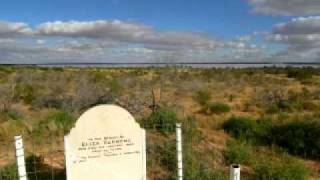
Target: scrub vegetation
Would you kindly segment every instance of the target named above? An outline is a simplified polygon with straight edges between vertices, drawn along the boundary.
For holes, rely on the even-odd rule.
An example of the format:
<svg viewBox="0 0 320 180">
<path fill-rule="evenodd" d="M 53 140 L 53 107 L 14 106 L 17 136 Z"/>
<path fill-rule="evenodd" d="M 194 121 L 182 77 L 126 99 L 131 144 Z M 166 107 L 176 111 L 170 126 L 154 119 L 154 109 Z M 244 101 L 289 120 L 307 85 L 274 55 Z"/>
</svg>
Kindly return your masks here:
<svg viewBox="0 0 320 180">
<path fill-rule="evenodd" d="M 320 69 L 312 68 L 276 68 L 272 67 L 255 69 L 250 68 L 240 69 L 197 69 L 182 67 L 144 68 L 74 68 L 22 67 L 0 66 L 0 172 L 3 179 L 16 179 L 16 169 L 14 158 L 13 137 L 18 134 L 23 134 L 27 159 L 27 169 L 31 172 L 35 170 L 39 172 L 39 178 L 29 173 L 29 179 L 37 178 L 50 179 L 53 175 L 55 179 L 64 179 L 64 171 L 63 137 L 71 129 L 79 116 L 90 107 L 100 104 L 116 104 L 125 108 L 132 113 L 141 126 L 147 129 L 148 179 L 176 179 L 175 122 L 183 123 L 184 171 L 186 180 L 228 179 L 229 165 L 236 163 L 242 166 L 242 179 L 273 179 L 277 180 L 290 179 L 318 179 L 320 170 Z M 161 95 L 155 103 L 152 91 L 155 87 L 161 90 Z"/>
</svg>

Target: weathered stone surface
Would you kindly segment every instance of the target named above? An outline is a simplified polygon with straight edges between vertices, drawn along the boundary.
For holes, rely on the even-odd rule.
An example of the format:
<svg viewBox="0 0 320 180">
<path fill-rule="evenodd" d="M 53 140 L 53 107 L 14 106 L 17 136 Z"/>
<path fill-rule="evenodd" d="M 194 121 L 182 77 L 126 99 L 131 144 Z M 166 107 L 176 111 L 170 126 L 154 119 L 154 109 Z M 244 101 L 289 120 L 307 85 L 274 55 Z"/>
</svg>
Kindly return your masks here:
<svg viewBox="0 0 320 180">
<path fill-rule="evenodd" d="M 146 160 L 145 155 L 145 131 L 142 129 L 129 112 L 122 108 L 114 105 L 101 105 L 90 109 L 79 118 L 75 126 L 65 138 L 67 176 L 68 180 L 87 180 L 91 179 L 98 180 L 141 180 L 146 179 L 146 169 L 145 164 Z"/>
</svg>

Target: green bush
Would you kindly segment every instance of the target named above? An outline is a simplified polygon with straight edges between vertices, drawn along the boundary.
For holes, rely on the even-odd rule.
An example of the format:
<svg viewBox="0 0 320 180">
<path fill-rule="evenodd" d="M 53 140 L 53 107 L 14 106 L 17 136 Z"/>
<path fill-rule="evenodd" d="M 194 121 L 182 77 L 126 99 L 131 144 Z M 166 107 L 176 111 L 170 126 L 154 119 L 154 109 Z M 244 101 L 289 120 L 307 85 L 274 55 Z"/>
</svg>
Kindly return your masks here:
<svg viewBox="0 0 320 180">
<path fill-rule="evenodd" d="M 37 128 L 34 132 L 35 137 L 41 136 L 45 135 L 49 133 L 67 133 L 73 127 L 76 120 L 72 115 L 67 112 L 63 111 L 59 111 L 51 114 L 46 117 L 38 124 Z"/>
<path fill-rule="evenodd" d="M 20 99 L 26 104 L 31 104 L 34 99 L 35 95 L 34 96 L 35 92 L 35 91 L 33 86 L 28 84 L 20 84 L 22 83 L 16 85 L 18 86 L 15 87 L 15 91 L 16 95 L 15 93 L 16 98 Z"/>
<path fill-rule="evenodd" d="M 243 144 L 232 141 L 231 141 L 227 143 L 225 154 L 225 157 L 228 164 L 237 164 L 250 165 L 251 161 L 252 154 L 251 153 L 251 146 L 248 144 Z"/>
<path fill-rule="evenodd" d="M 115 95 L 120 95 L 123 90 L 123 88 L 121 84 L 120 84 L 118 80 L 114 79 L 112 79 L 108 84 L 109 87 L 112 94 Z"/>
<path fill-rule="evenodd" d="M 298 162 L 273 162 L 269 160 L 264 160 L 266 161 L 262 161 L 255 165 L 254 170 L 254 179 L 265 180 L 304 180 L 308 179 L 309 171 L 309 170 L 305 165 Z"/>
<path fill-rule="evenodd" d="M 11 109 L 6 112 L 0 112 L 0 123 L 1 121 L 14 120 L 21 120 L 23 118 L 24 114 L 20 111 L 18 110 L 20 109 L 15 109 L 13 108 Z"/>
<path fill-rule="evenodd" d="M 184 141 L 196 142 L 200 142 L 202 138 L 202 134 L 201 131 L 199 131 L 196 125 L 196 119 L 193 117 L 188 117 L 183 121 L 182 126 L 182 130 Z"/>
<path fill-rule="evenodd" d="M 312 75 L 312 71 L 311 71 L 307 68 L 288 68 L 287 71 L 287 77 L 290 78 L 294 78 L 301 81 L 302 80 L 304 80 L 312 78 L 313 74 Z"/>
<path fill-rule="evenodd" d="M 0 169 L 0 179 L 3 180 L 18 180 L 17 171 L 17 167 L 16 163 L 11 163 L 9 164 L 4 167 Z"/>
<path fill-rule="evenodd" d="M 316 121 L 305 121 L 298 120 L 290 122 L 285 124 L 277 125 L 268 120 L 260 120 L 256 121 L 246 118 L 239 118 L 233 117 L 224 123 L 223 127 L 226 132 L 232 136 L 236 138 L 247 142 L 251 142 L 256 144 L 269 145 L 269 146 L 276 145 L 281 148 L 294 155 L 298 155 L 307 158 L 320 159 L 320 122 Z"/>
<path fill-rule="evenodd" d="M 308 121 L 295 121 L 282 125 L 275 126 L 269 134 L 272 138 L 272 143 L 278 145 L 278 146 L 286 149 L 291 154 L 303 156 L 307 158 L 311 158 L 320 159 L 320 123 L 316 121 Z"/>
<path fill-rule="evenodd" d="M 64 111 L 60 111 L 50 116 L 49 117 L 48 119 L 53 121 L 57 126 L 57 127 L 65 133 L 69 132 L 72 127 L 73 127 L 76 120 L 70 113 Z"/>
<path fill-rule="evenodd" d="M 198 91 L 194 97 L 195 101 L 199 103 L 202 106 L 206 106 L 210 100 L 211 99 L 211 95 L 209 91 L 207 90 L 202 90 Z"/>
<path fill-rule="evenodd" d="M 208 108 L 210 112 L 216 114 L 220 114 L 230 112 L 231 109 L 229 105 L 221 103 L 210 103 L 209 105 L 208 103 Z"/>
<path fill-rule="evenodd" d="M 175 125 L 178 121 L 178 118 L 175 112 L 168 108 L 160 108 L 160 109 L 153 113 L 147 118 L 143 120 L 146 127 L 147 128 L 155 128 L 159 130 L 160 132 L 165 133 L 171 133 L 175 131 Z"/>
<path fill-rule="evenodd" d="M 228 133 L 234 137 L 236 138 L 250 140 L 254 139 L 256 137 L 256 133 L 258 128 L 256 121 L 246 117 L 231 117 L 230 119 L 223 124 L 223 129 Z"/>
</svg>

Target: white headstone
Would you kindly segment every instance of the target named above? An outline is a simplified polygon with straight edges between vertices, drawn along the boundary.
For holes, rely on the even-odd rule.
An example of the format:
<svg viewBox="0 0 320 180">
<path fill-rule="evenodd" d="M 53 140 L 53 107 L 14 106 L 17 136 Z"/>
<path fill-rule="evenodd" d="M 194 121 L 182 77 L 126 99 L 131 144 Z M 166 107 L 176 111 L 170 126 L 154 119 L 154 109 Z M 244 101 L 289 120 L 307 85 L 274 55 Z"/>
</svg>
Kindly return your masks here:
<svg viewBox="0 0 320 180">
<path fill-rule="evenodd" d="M 145 130 L 141 128 L 130 113 L 123 108 L 113 105 L 101 105 L 90 109 L 83 114 L 77 121 L 75 126 L 65 138 L 65 148 L 67 175 L 67 180 L 86 180 L 90 179 L 99 180 L 146 180 L 146 157 L 145 134 Z"/>
</svg>

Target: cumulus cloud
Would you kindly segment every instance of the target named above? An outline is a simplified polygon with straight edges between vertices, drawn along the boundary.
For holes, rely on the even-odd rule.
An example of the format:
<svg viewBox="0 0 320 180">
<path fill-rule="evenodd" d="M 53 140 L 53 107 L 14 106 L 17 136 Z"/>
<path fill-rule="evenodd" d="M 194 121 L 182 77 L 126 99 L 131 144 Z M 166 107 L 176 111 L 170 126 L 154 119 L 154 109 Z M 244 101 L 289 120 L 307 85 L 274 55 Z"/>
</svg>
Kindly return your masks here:
<svg viewBox="0 0 320 180">
<path fill-rule="evenodd" d="M 75 21 L 64 22 L 58 21 L 52 22 L 48 22 L 41 24 L 37 27 L 37 34 L 47 36 L 51 36 L 74 37 L 81 37 L 101 39 L 101 38 L 108 39 L 115 39 L 119 40 L 126 39 L 130 39 L 141 36 L 146 33 L 153 30 L 150 27 L 138 24 L 126 22 L 116 20 L 112 21 L 99 20 L 95 21 L 83 21 L 85 22 Z"/>
<path fill-rule="evenodd" d="M 111 21 L 100 20 L 96 21 L 82 22 L 77 21 L 61 22 L 62 21 L 51 22 L 47 22 L 42 24 L 38 26 L 36 31 L 38 35 L 47 36 L 57 36 L 75 38 L 85 38 L 105 40 L 110 40 L 128 43 L 134 43 L 143 44 L 149 47 L 159 47 L 164 49 L 173 48 L 199 48 L 214 49 L 218 42 L 215 40 L 209 38 L 202 34 L 195 33 L 189 32 L 175 32 L 171 31 L 159 32 L 148 26 L 136 23 L 119 21 L 117 20 Z M 164 46 L 169 46 L 168 48 Z"/>
<path fill-rule="evenodd" d="M 275 27 L 273 29 L 273 33 L 278 34 L 289 34 L 287 35 L 293 34 L 291 35 L 298 34 L 316 34 L 320 33 L 320 16 L 312 16 L 308 17 L 304 17 L 296 18 L 292 19 L 292 21 L 287 23 L 282 23 L 275 25 Z"/>
<path fill-rule="evenodd" d="M 251 44 L 252 36 L 245 36 L 236 38 L 231 41 L 227 41 L 211 37 L 207 34 L 183 31 L 158 31 L 154 28 L 146 25 L 133 22 L 127 22 L 116 20 L 99 20 L 95 21 L 69 21 L 65 22 L 59 21 L 42 23 L 34 28 L 30 28 L 26 23 L 12 23 L 8 22 L 0 24 L 0 62 L 7 61 L 24 62 L 37 62 L 41 61 L 46 62 L 103 62 L 115 62 L 119 61 L 126 62 L 141 62 L 196 61 L 216 61 L 223 58 L 221 51 L 228 52 L 228 58 L 238 60 L 238 57 L 253 57 L 262 54 L 262 48 L 252 43 Z"/>
<path fill-rule="evenodd" d="M 287 16 L 298 15 L 304 15 L 319 14 L 320 12 L 320 1 L 318 0 L 249 0 L 249 1 L 253 7 L 253 12 L 269 15 L 283 15 Z"/>
<path fill-rule="evenodd" d="M 287 57 L 288 58 L 302 58 L 315 61 L 320 61 L 320 17 L 312 16 L 313 17 L 299 18 L 293 19 L 289 22 L 275 25 L 271 34 L 267 35 L 266 38 L 269 42 L 285 44 L 289 47 L 285 50 L 275 55 L 283 58 Z"/>
<path fill-rule="evenodd" d="M 19 23 L 14 22 L 10 22 L 0 21 L 0 38 L 7 38 L 16 37 L 27 36 L 32 34 L 32 29 L 25 23 L 17 22 Z"/>
</svg>

